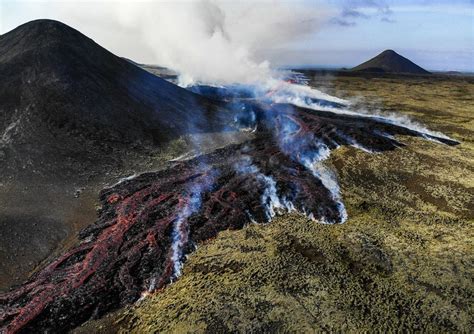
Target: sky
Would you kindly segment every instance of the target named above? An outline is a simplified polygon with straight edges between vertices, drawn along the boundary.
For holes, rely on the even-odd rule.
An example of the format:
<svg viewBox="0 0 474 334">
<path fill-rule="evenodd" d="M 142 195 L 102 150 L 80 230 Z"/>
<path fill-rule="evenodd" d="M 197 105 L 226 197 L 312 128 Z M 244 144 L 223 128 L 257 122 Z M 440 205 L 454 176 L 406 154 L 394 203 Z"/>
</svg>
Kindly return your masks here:
<svg viewBox="0 0 474 334">
<path fill-rule="evenodd" d="M 47 18 L 59 20 L 77 29 L 114 53 L 142 63 L 159 64 L 180 69 L 184 71 L 199 68 L 206 72 L 232 68 L 237 74 L 250 68 L 254 71 L 265 71 L 267 67 L 291 66 L 352 67 L 374 56 L 385 49 L 393 49 L 428 70 L 474 72 L 474 0 L 434 1 L 423 0 L 405 1 L 350 0 L 239 1 L 212 0 L 180 1 L 100 1 L 0 0 L 0 34 L 4 34 L 21 24 L 34 19 Z M 238 63 L 242 66 L 232 66 Z"/>
</svg>

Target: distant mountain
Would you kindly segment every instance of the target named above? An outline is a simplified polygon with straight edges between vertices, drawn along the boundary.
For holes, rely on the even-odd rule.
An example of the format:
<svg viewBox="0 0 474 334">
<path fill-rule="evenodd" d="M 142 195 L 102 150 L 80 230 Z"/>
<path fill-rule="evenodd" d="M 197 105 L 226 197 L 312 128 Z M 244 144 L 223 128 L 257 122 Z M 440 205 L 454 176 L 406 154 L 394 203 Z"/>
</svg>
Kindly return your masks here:
<svg viewBox="0 0 474 334">
<path fill-rule="evenodd" d="M 376 72 L 383 73 L 396 73 L 419 74 L 429 74 L 431 73 L 417 65 L 408 59 L 400 55 L 392 50 L 386 50 L 381 53 L 375 57 L 353 68 L 352 71 Z"/>
<path fill-rule="evenodd" d="M 217 103 L 172 84 L 113 54 L 76 30 L 60 22 L 49 20 L 37 20 L 26 23 L 7 33 L 0 36 L 0 161 L 0 169 L 8 165 L 11 170 L 44 168 L 51 170 L 64 164 L 93 166 L 103 160 L 108 160 L 113 154 L 120 155 L 117 151 L 133 146 L 137 148 L 160 145 L 167 140 L 189 131 L 210 129 L 214 123 L 215 112 L 219 107 Z"/>
</svg>

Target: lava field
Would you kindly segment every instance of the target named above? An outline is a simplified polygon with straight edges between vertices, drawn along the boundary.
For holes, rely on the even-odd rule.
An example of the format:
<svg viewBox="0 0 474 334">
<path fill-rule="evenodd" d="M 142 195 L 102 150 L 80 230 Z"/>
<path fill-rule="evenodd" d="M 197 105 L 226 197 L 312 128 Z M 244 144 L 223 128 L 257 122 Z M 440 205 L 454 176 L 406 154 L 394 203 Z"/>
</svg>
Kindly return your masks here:
<svg viewBox="0 0 474 334">
<path fill-rule="evenodd" d="M 179 277 L 185 257 L 201 242 L 215 237 L 221 230 L 242 228 L 245 224 L 267 222 L 277 214 L 295 210 L 313 220 L 329 224 L 345 222 L 347 215 L 339 191 L 336 175 L 322 163 L 334 149 L 342 145 L 349 145 L 371 152 L 381 152 L 403 146 L 394 136 L 399 135 L 418 136 L 452 145 L 457 143 L 451 140 L 437 137 L 388 122 L 376 117 L 359 116 L 298 107 L 282 103 L 262 103 L 247 101 L 238 108 L 244 112 L 235 117 L 236 122 L 255 131 L 255 138 L 242 144 L 232 145 L 190 160 L 175 162 L 166 169 L 143 174 L 123 181 L 101 192 L 100 197 L 102 206 L 97 221 L 80 233 L 80 243 L 37 272 L 25 283 L 0 296 L 0 324 L 4 333 L 29 332 L 61 332 L 71 329 L 92 318 L 97 318 L 115 309 L 135 302 L 161 289 Z"/>
</svg>

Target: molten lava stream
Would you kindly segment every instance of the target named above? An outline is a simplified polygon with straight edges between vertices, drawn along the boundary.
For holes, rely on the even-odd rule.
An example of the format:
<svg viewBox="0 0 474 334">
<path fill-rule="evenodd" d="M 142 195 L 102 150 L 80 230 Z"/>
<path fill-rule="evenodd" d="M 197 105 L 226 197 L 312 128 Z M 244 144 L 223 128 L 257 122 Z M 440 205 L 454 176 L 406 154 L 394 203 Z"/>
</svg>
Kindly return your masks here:
<svg viewBox="0 0 474 334">
<path fill-rule="evenodd" d="M 86 321 L 133 302 L 165 286 L 180 275 L 184 257 L 195 248 L 195 244 L 213 238 L 222 230 L 242 228 L 247 223 L 269 221 L 277 212 L 298 211 L 317 221 L 329 223 L 341 223 L 347 218 L 335 175 L 321 162 L 329 157 L 330 151 L 344 144 L 377 152 L 394 149 L 403 145 L 395 139 L 395 135 L 426 136 L 422 133 L 371 118 L 298 108 L 284 104 L 252 106 L 255 113 L 256 138 L 243 144 L 231 145 L 200 157 L 176 163 L 167 169 L 131 178 L 103 191 L 100 196 L 102 206 L 97 222 L 81 231 L 79 244 L 35 274 L 24 284 L 0 296 L 0 325 L 5 333 L 28 332 L 65 332 Z M 441 138 L 446 143 L 453 146 L 456 142 Z"/>
</svg>

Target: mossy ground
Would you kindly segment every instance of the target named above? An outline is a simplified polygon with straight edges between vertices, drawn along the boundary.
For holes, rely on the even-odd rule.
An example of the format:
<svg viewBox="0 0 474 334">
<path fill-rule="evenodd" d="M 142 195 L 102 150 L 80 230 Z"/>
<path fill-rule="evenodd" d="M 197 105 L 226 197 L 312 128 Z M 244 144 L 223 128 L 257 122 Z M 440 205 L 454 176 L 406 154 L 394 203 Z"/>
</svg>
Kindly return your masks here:
<svg viewBox="0 0 474 334">
<path fill-rule="evenodd" d="M 345 225 L 320 225 L 297 215 L 280 216 L 269 224 L 252 224 L 239 231 L 223 231 L 217 238 L 202 245 L 188 258 L 182 277 L 167 288 L 126 311 L 118 325 L 124 330 L 138 333 L 157 332 L 322 332 L 393 332 L 398 330 L 432 332 L 473 332 L 474 282 L 474 190 L 474 82 L 461 79 L 393 78 L 343 77 L 314 79 L 313 84 L 318 87 L 325 86 L 332 94 L 349 97 L 362 97 L 364 101 L 377 101 L 377 107 L 384 111 L 395 111 L 415 118 L 434 130 L 441 131 L 462 142 L 459 146 L 449 147 L 420 139 L 401 138 L 408 147 L 381 154 L 370 154 L 346 147 L 338 149 L 328 162 L 338 173 L 343 198 L 350 217 Z"/>
</svg>

